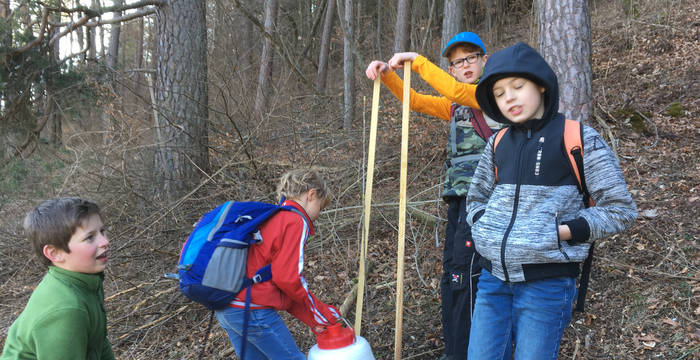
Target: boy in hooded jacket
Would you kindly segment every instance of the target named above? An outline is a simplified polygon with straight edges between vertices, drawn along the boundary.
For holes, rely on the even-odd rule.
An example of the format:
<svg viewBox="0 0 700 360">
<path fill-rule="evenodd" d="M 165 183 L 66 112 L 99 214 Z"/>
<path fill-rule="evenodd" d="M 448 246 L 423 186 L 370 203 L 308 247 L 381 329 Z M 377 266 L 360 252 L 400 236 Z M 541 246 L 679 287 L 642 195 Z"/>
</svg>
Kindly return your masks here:
<svg viewBox="0 0 700 360">
<path fill-rule="evenodd" d="M 479 282 L 470 336 L 469 359 L 557 359 L 559 347 L 564 330 L 571 320 L 572 306 L 577 293 L 576 280 L 580 270 L 579 266 L 587 257 L 591 241 L 623 231 L 631 225 L 637 216 L 636 206 L 627 188 L 618 162 L 609 147 L 594 129 L 584 125 L 582 134 L 586 183 L 596 206 L 585 208 L 563 144 L 564 115 L 558 112 L 559 90 L 556 76 L 550 66 L 534 49 L 523 43 L 519 43 L 491 55 L 476 91 L 476 97 L 481 109 L 493 119 L 509 126 L 494 152 L 494 135 L 488 142 L 476 170 L 467 198 L 467 220 L 472 226 L 472 234 L 483 268 Z"/>
</svg>

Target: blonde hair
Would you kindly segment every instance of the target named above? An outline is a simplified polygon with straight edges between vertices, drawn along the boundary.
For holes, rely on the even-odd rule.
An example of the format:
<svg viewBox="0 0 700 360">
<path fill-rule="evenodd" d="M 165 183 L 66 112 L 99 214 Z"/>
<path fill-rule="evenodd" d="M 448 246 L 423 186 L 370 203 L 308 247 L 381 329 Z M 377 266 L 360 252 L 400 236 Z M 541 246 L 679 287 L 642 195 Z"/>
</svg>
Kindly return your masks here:
<svg viewBox="0 0 700 360">
<path fill-rule="evenodd" d="M 308 168 L 292 169 L 281 176 L 277 189 L 277 194 L 280 201 L 284 198 L 295 200 L 299 200 L 304 194 L 310 190 L 315 190 L 318 198 L 323 200 L 322 208 L 328 206 L 331 201 L 331 197 L 324 179 L 316 170 Z"/>
</svg>

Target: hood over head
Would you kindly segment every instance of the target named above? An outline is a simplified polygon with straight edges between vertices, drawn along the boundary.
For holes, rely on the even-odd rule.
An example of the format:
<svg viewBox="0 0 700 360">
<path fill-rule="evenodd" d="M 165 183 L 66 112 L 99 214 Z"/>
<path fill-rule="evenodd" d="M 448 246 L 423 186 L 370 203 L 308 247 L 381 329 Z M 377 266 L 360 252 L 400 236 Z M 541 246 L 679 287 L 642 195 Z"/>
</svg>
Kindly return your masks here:
<svg viewBox="0 0 700 360">
<path fill-rule="evenodd" d="M 554 117 L 558 113 L 559 95 L 557 76 L 549 65 L 538 52 L 523 42 L 511 46 L 492 54 L 486 63 L 483 74 L 476 90 L 476 99 L 483 112 L 496 121 L 509 125 L 515 125 L 501 113 L 498 107 L 492 90 L 495 82 L 506 77 L 522 77 L 528 79 L 545 88 L 544 96 L 545 106 L 542 119 L 534 119 L 519 125 L 528 128 L 539 128 Z"/>
</svg>

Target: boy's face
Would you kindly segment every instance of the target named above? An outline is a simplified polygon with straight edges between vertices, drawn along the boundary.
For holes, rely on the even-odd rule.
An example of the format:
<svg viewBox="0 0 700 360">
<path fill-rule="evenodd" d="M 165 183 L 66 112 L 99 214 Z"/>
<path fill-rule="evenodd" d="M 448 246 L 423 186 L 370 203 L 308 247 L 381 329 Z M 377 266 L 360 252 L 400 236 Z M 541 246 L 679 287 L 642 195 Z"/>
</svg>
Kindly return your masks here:
<svg viewBox="0 0 700 360">
<path fill-rule="evenodd" d="M 516 124 L 520 124 L 534 118 L 541 118 L 544 113 L 544 103 L 542 95 L 546 89 L 525 78 L 517 77 L 507 77 L 496 81 L 492 89 L 493 95 L 500 111 L 507 119 Z"/>
<path fill-rule="evenodd" d="M 451 51 L 448 58 L 450 63 L 449 70 L 450 74 L 459 82 L 473 84 L 479 79 L 482 74 L 484 64 L 489 56 L 482 54 L 481 50 L 470 51 L 465 46 L 456 46 Z M 469 62 L 473 60 L 473 64 Z"/>
<path fill-rule="evenodd" d="M 109 241 L 104 233 L 104 226 L 100 216 L 96 214 L 89 217 L 78 227 L 69 240 L 68 247 L 71 252 L 66 252 L 51 245 L 45 245 L 44 253 L 52 262 L 56 266 L 63 269 L 83 273 L 94 274 L 104 271 L 108 259 L 109 245 Z"/>
</svg>

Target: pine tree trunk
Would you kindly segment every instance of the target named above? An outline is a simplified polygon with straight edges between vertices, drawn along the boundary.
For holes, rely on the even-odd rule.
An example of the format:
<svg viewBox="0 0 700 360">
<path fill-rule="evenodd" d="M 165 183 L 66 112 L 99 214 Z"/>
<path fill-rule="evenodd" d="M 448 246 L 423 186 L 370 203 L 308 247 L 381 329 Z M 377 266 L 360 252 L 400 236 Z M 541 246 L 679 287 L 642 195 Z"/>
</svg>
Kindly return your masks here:
<svg viewBox="0 0 700 360">
<path fill-rule="evenodd" d="M 155 174 L 160 186 L 156 192 L 167 197 L 177 196 L 188 189 L 202 177 L 202 172 L 209 173 L 208 140 L 208 107 L 206 6 L 204 2 L 187 0 L 169 0 L 156 9 L 157 49 L 155 99 L 158 115 L 157 129 L 162 136 L 157 141 L 158 146 L 155 161 Z"/>
<path fill-rule="evenodd" d="M 592 103 L 592 78 L 590 16 L 588 0 L 537 0 L 538 42 L 539 50 L 547 62 L 551 65 L 558 77 L 560 98 L 559 111 L 565 114 L 567 118 L 582 121 L 587 121 L 591 113 Z"/>
<path fill-rule="evenodd" d="M 336 0 L 328 0 L 321 42 L 319 56 L 319 62 L 316 85 L 318 93 L 324 94 L 326 87 L 328 63 L 329 58 L 330 40 L 333 25 L 333 21 L 336 9 Z"/>
<path fill-rule="evenodd" d="M 397 17 L 395 31 L 394 53 L 408 51 L 410 46 L 410 23 L 409 19 L 410 19 L 411 0 L 398 0 Z"/>
<path fill-rule="evenodd" d="M 354 7 L 353 0 L 345 0 L 344 23 L 345 34 L 344 41 L 344 106 L 343 129 L 348 131 L 353 124 L 355 109 L 355 87 L 354 66 L 353 43 L 353 32 L 354 20 L 353 11 Z"/>
<path fill-rule="evenodd" d="M 442 51 L 449 40 L 463 29 L 462 19 L 463 7 L 462 1 L 458 0 L 445 0 L 442 29 L 442 38 L 440 51 Z M 440 64 L 443 69 L 448 69 L 448 60 L 441 56 Z"/>
<path fill-rule="evenodd" d="M 271 39 L 265 38 L 261 56 L 257 91 L 255 105 L 255 112 L 261 115 L 267 107 L 269 92 L 269 88 L 271 83 L 273 59 L 273 51 Z M 279 8 L 279 4 L 278 0 L 265 0 L 265 31 L 272 35 L 276 32 L 276 26 L 277 16 Z"/>
<path fill-rule="evenodd" d="M 121 22 L 116 23 L 111 25 L 111 31 L 109 43 L 109 48 L 106 59 L 106 64 L 108 68 L 112 69 L 116 68 L 118 61 L 119 45 L 121 29 Z M 124 0 L 114 0 L 114 6 L 120 6 L 124 4 Z M 122 14 L 121 10 L 113 13 L 115 17 L 120 17 Z"/>
</svg>

